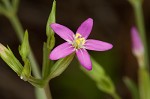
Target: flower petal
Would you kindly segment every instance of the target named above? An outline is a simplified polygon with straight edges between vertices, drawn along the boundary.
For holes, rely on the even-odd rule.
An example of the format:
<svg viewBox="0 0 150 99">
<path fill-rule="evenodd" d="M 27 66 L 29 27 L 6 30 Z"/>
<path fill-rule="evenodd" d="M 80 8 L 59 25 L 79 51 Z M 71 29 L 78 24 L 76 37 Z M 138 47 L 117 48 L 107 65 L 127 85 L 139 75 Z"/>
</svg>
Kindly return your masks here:
<svg viewBox="0 0 150 99">
<path fill-rule="evenodd" d="M 92 65 L 89 54 L 88 53 L 85 49 L 78 49 L 76 52 L 76 54 L 81 65 L 88 70 L 92 70 Z"/>
<path fill-rule="evenodd" d="M 70 29 L 65 26 L 55 23 L 53 23 L 50 25 L 54 32 L 58 35 L 63 39 L 67 41 L 70 40 L 72 41 L 73 40 L 73 36 L 74 34 Z"/>
<path fill-rule="evenodd" d="M 56 47 L 50 54 L 49 58 L 52 60 L 57 60 L 61 58 L 63 58 L 72 53 L 75 51 L 73 46 L 67 42 L 65 43 L 64 43 Z"/>
<path fill-rule="evenodd" d="M 144 48 L 139 34 L 137 29 L 135 28 L 137 27 L 132 27 L 131 30 L 132 44 L 132 49 L 133 53 L 137 54 L 141 54 L 142 53 L 143 55 Z"/>
<path fill-rule="evenodd" d="M 88 38 L 88 37 L 91 32 L 93 25 L 93 19 L 89 18 L 83 22 L 79 27 L 76 33 L 78 33 L 82 35 L 85 39 Z"/>
<path fill-rule="evenodd" d="M 89 50 L 101 51 L 105 51 L 110 49 L 114 46 L 112 44 L 105 42 L 97 40 L 89 39 L 88 39 L 85 44 L 85 48 Z"/>
</svg>

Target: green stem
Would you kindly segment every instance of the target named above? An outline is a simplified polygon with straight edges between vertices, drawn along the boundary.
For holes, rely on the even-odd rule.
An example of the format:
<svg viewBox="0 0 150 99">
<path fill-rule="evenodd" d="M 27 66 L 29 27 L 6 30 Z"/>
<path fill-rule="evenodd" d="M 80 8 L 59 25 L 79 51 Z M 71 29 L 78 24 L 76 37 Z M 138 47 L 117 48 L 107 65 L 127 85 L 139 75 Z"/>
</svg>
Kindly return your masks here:
<svg viewBox="0 0 150 99">
<path fill-rule="evenodd" d="M 149 93 L 149 91 L 145 89 L 149 88 L 149 84 L 147 84 L 149 79 L 149 76 L 145 76 L 145 75 L 143 77 L 143 73 L 147 73 L 146 74 L 149 75 L 148 69 L 149 67 L 149 63 L 148 52 L 147 43 L 145 30 L 143 14 L 142 9 L 142 0 L 134 0 L 130 3 L 132 3 L 134 9 L 136 20 L 137 25 L 140 35 L 140 36 L 142 40 L 142 42 L 144 46 L 144 64 L 139 64 L 138 77 L 139 81 L 139 85 L 140 99 L 149 99 L 150 97 L 148 97 L 147 93 Z"/>
<path fill-rule="evenodd" d="M 144 47 L 144 68 L 147 69 L 149 65 L 148 50 L 147 45 L 147 41 L 146 37 L 145 28 L 143 27 L 145 27 L 144 23 L 143 19 L 144 20 L 143 16 L 142 7 L 142 2 L 140 1 L 135 1 L 135 3 L 133 3 L 134 10 L 136 19 L 137 26 L 140 34 L 140 36 L 142 40 Z"/>
<path fill-rule="evenodd" d="M 20 41 L 21 42 L 22 42 L 23 38 L 24 31 L 19 20 L 17 16 L 13 15 L 15 16 L 13 16 L 10 18 L 9 18 L 12 25 L 15 30 Z M 30 61 L 32 65 L 32 68 L 34 76 L 38 78 L 41 78 L 40 71 L 38 67 L 39 67 L 37 63 L 33 54 L 32 49 L 29 56 Z"/>
<path fill-rule="evenodd" d="M 19 41 L 22 42 L 23 38 L 24 31 L 22 27 L 21 28 L 21 23 L 20 23 L 18 18 L 16 18 L 18 17 L 14 15 L 10 17 L 8 17 L 8 18 L 12 25 L 15 30 L 16 33 L 18 38 L 19 38 Z"/>
<path fill-rule="evenodd" d="M 10 16 L 12 17 L 8 17 L 8 18 L 10 21 L 12 25 L 15 30 L 18 37 L 20 41 L 21 43 L 23 39 L 23 37 L 24 31 L 20 22 L 17 16 L 15 15 Z M 29 56 L 29 58 L 31 63 L 33 74 L 35 77 L 40 78 L 41 78 L 40 71 L 38 67 L 39 67 L 37 63 L 33 54 L 32 49 Z M 35 91 L 37 99 L 52 99 L 50 95 L 49 96 L 50 93 L 50 89 L 48 93 L 47 90 L 44 89 L 46 88 L 36 88 L 35 87 Z M 48 86 L 47 85 L 46 89 L 47 89 L 50 87 Z M 48 96 L 50 97 L 47 97 Z"/>
<path fill-rule="evenodd" d="M 44 89 L 48 99 L 52 99 L 51 92 L 50 91 L 50 87 L 48 83 L 47 86 L 46 85 Z"/>
</svg>

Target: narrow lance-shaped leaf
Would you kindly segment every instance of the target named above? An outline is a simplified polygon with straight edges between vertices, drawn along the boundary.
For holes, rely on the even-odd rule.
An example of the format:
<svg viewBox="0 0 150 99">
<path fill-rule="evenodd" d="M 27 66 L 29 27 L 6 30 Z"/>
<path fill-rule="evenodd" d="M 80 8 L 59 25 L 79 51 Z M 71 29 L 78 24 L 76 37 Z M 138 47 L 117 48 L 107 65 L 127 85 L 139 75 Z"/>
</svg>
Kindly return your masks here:
<svg viewBox="0 0 150 99">
<path fill-rule="evenodd" d="M 23 61 L 25 62 L 29 54 L 30 50 L 28 36 L 28 31 L 26 29 L 25 33 L 22 44 L 23 45 L 19 46 L 19 52 L 21 56 Z"/>
<path fill-rule="evenodd" d="M 54 35 L 54 33 L 50 27 L 50 24 L 55 22 L 55 18 L 56 10 L 56 1 L 54 0 L 53 2 L 52 9 L 49 16 L 46 27 L 46 33 L 47 37 L 51 36 L 53 33 Z"/>
<path fill-rule="evenodd" d="M 53 2 L 53 3 L 51 12 L 48 19 L 46 27 L 47 41 L 48 42 L 44 43 L 43 48 L 43 62 L 42 71 L 42 75 L 43 79 L 46 79 L 50 73 L 50 70 L 51 66 L 49 66 L 53 63 L 52 62 L 48 57 L 50 53 L 52 48 L 53 48 L 55 44 L 55 40 L 54 33 L 50 27 L 50 24 L 55 22 L 55 18 L 56 6 L 56 1 Z"/>
<path fill-rule="evenodd" d="M 51 70 L 50 74 L 48 78 L 51 79 L 56 77 L 63 73 L 65 69 L 66 69 L 73 59 L 74 55 L 74 53 L 64 58 L 59 60 L 55 63 L 51 69 Z"/>
<path fill-rule="evenodd" d="M 111 96 L 117 99 L 120 99 L 116 92 L 114 85 L 112 81 L 108 75 L 107 76 L 104 70 L 100 64 L 99 64 L 91 57 L 92 62 L 93 66 L 93 69 L 90 71 L 84 70 L 86 69 L 81 68 L 88 76 L 94 80 L 98 88 L 99 89 L 111 95 L 113 95 Z"/>
</svg>

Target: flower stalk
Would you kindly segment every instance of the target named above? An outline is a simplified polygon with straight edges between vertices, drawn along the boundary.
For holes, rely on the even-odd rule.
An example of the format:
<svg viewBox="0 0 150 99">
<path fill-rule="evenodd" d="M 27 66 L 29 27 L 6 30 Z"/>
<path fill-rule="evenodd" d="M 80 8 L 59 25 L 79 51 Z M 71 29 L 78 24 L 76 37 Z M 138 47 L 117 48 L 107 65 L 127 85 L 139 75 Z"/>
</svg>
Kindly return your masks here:
<svg viewBox="0 0 150 99">
<path fill-rule="evenodd" d="M 147 42 L 145 28 L 143 15 L 142 6 L 143 0 L 130 0 L 130 2 L 132 5 L 134 10 L 136 21 L 136 22 L 138 29 L 139 34 L 141 38 L 142 43 L 144 48 L 144 63 L 142 67 L 146 69 L 150 68 L 149 67 L 149 63 L 148 52 Z"/>
<path fill-rule="evenodd" d="M 139 41 L 141 38 L 141 43 L 143 46 L 144 51 L 143 52 L 140 56 L 136 56 L 139 66 L 138 75 L 139 85 L 139 89 L 140 99 L 148 99 L 150 98 L 149 94 L 150 90 L 150 83 L 149 85 L 150 80 L 149 71 L 148 72 L 149 67 L 149 63 L 148 50 L 146 37 L 145 28 L 143 15 L 142 8 L 142 1 L 144 0 L 130 0 L 131 5 L 132 4 L 135 14 L 137 27 L 138 27 L 138 31 L 137 35 L 139 33 L 140 36 L 139 39 L 140 37 Z M 134 38 L 133 36 L 132 38 Z"/>
</svg>

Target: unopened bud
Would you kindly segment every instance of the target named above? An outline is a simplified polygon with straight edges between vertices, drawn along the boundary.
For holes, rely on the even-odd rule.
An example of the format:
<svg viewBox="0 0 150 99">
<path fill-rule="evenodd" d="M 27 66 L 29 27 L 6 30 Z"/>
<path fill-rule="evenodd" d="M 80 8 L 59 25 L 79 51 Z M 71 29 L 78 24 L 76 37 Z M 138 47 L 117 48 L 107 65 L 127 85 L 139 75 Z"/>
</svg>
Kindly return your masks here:
<svg viewBox="0 0 150 99">
<path fill-rule="evenodd" d="M 12 69 L 19 75 L 20 75 L 23 68 L 21 64 L 17 58 L 15 57 L 13 53 L 10 49 L 11 48 L 6 48 L 5 46 L 0 43 L 0 57 L 4 60 L 7 65 L 8 63 L 8 66 Z"/>
<path fill-rule="evenodd" d="M 132 50 L 133 54 L 137 57 L 140 67 L 141 66 L 145 63 L 143 63 L 144 61 L 144 49 L 143 44 L 140 37 L 138 32 L 136 28 L 134 27 L 132 27 L 131 30 L 132 46 Z"/>
</svg>

